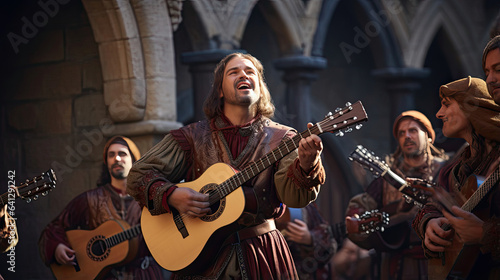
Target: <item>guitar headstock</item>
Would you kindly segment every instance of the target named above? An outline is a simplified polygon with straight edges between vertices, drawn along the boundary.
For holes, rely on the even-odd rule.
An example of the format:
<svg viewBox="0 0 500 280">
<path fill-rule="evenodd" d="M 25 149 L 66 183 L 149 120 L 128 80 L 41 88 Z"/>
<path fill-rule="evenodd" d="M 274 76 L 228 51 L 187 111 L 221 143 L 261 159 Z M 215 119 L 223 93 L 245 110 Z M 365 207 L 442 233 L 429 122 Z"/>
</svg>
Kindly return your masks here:
<svg viewBox="0 0 500 280">
<path fill-rule="evenodd" d="M 358 145 L 355 150 L 350 155 L 349 159 L 358 163 L 371 172 L 374 176 L 379 177 L 381 174 L 390 169 L 388 165 L 371 151 L 365 148 L 361 145 Z"/>
<path fill-rule="evenodd" d="M 15 187 L 16 196 L 21 198 L 25 200 L 29 203 L 32 199 L 37 200 L 40 195 L 44 196 L 48 194 L 49 191 L 55 188 L 57 178 L 56 180 L 55 172 L 51 169 L 42 174 L 33 178 L 34 179 L 28 180 L 19 186 Z"/>
<path fill-rule="evenodd" d="M 320 122 L 315 125 L 319 131 L 318 135 L 319 134 L 325 132 L 329 132 L 333 133 L 336 132 L 336 136 L 342 136 L 346 133 L 350 132 L 353 130 L 351 126 L 355 124 L 355 129 L 360 129 L 362 126 L 361 122 L 366 121 L 368 118 L 365 110 L 360 100 L 352 104 L 348 102 L 344 108 L 337 108 L 334 113 L 330 113 Z"/>
<path fill-rule="evenodd" d="M 379 231 L 383 232 L 385 228 L 383 227 L 389 225 L 389 216 L 386 212 L 381 212 L 377 209 L 373 209 L 375 210 L 367 211 L 360 216 L 356 215 L 350 219 L 346 219 L 346 228 L 349 233 L 362 233 L 369 234 L 374 232 Z"/>
</svg>

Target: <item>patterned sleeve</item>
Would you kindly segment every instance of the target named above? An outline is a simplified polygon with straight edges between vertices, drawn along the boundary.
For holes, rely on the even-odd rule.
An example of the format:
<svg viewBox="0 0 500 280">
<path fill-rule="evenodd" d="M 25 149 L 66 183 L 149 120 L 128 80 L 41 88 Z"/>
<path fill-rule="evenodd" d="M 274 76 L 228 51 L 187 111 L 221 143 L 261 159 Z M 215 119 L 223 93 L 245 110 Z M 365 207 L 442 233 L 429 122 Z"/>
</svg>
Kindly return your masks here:
<svg viewBox="0 0 500 280">
<path fill-rule="evenodd" d="M 76 197 L 62 210 L 60 214 L 45 227 L 41 234 L 38 242 L 39 250 L 42 260 L 47 266 L 56 261 L 54 255 L 56 247 L 61 243 L 71 248 L 66 235 L 66 231 L 72 229 L 79 227 L 86 230 L 90 229 L 89 226 L 89 210 L 87 198 L 87 193 L 82 193 Z"/>
<path fill-rule="evenodd" d="M 184 179 L 188 168 L 186 159 L 186 153 L 182 146 L 170 132 L 164 138 L 137 161 L 133 165 L 127 178 L 127 192 L 137 200 L 141 207 L 147 206 L 152 215 L 158 215 L 169 211 L 164 199 L 167 194 L 173 190 L 172 188 L 177 183 Z"/>
<path fill-rule="evenodd" d="M 322 266 L 326 265 L 330 260 L 336 251 L 338 246 L 338 245 L 333 236 L 329 225 L 322 217 L 315 204 L 311 204 L 303 209 L 307 212 L 307 223 L 311 234 L 313 245 L 301 245 L 301 259 L 314 259 Z"/>
</svg>

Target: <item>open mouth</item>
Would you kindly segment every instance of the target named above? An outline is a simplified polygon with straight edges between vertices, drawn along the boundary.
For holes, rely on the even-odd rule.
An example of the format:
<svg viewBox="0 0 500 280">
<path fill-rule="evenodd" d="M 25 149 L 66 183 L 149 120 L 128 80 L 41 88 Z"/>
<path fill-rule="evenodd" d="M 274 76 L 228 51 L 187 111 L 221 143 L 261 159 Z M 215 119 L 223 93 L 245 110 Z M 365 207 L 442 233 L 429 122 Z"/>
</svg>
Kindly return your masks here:
<svg viewBox="0 0 500 280">
<path fill-rule="evenodd" d="M 237 84 L 237 89 L 240 90 L 247 90 L 252 89 L 251 84 L 248 82 L 241 82 Z"/>
</svg>

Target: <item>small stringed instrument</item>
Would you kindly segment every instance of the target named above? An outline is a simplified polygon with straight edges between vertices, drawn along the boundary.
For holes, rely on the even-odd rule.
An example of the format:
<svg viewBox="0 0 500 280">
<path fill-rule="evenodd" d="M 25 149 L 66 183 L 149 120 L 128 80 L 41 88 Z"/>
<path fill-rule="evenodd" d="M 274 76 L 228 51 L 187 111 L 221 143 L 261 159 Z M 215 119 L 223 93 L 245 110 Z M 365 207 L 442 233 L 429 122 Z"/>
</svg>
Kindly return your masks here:
<svg viewBox="0 0 500 280">
<path fill-rule="evenodd" d="M 403 195 L 407 202 L 411 202 L 420 207 L 426 204 L 434 194 L 433 184 L 420 179 L 414 178 L 409 182 L 392 171 L 388 164 L 382 160 L 371 151 L 365 148 L 361 145 L 358 145 L 356 149 L 351 154 L 349 158 L 350 160 L 358 163 L 366 169 L 370 171 L 376 177 L 381 177 L 391 185 L 399 190 Z"/>
<path fill-rule="evenodd" d="M 412 203 L 419 207 L 425 205 L 433 196 L 435 191 L 432 184 L 421 179 L 413 178 L 410 180 L 405 180 L 391 170 L 387 163 L 382 160 L 371 151 L 358 144 L 356 149 L 351 154 L 349 158 L 350 160 L 358 163 L 366 169 L 370 171 L 376 177 L 381 177 L 391 185 L 400 191 L 408 203 Z M 408 233 L 412 230 L 407 222 L 403 222 L 389 227 L 382 233 L 378 232 L 369 237 L 369 243 L 374 244 L 374 248 L 379 251 L 391 251 L 400 249 L 406 244 Z M 400 202 L 396 202 L 387 205 L 381 210 L 385 211 L 392 215 Z"/>
<path fill-rule="evenodd" d="M 290 139 L 286 139 L 276 148 L 261 159 L 250 164 L 243 170 L 236 173 L 232 167 L 224 163 L 218 163 L 211 166 L 195 181 L 178 184 L 178 186 L 187 187 L 199 192 L 208 194 L 212 210 L 212 214 L 200 218 L 183 215 L 175 212 L 152 216 L 146 206 L 142 212 L 141 222 L 144 237 L 152 255 L 159 264 L 167 270 L 181 273 L 185 271 L 192 273 L 209 267 L 224 240 L 235 231 L 230 228 L 243 212 L 245 205 L 244 193 L 240 186 L 296 149 L 301 139 L 314 134 L 318 135 L 327 132 L 337 132 L 341 134 L 353 130 L 350 126 L 356 124 L 357 130 L 361 127 L 359 123 L 367 120 L 367 116 L 361 101 L 352 104 L 348 103 L 346 107 L 339 109 L 333 114 L 329 114 L 325 119 L 303 132 Z"/>
<path fill-rule="evenodd" d="M 481 257 L 480 244 L 464 244 L 460 242 L 456 236 L 452 240 L 452 245 L 445 248 L 445 252 L 441 254 L 441 258 L 437 258 L 429 259 L 428 265 L 429 277 L 430 280 L 448 279 L 469 279 L 468 277 L 475 264 L 478 263 L 478 257 Z M 461 207 L 464 211 L 473 212 L 477 206 L 490 191 L 494 187 L 496 186 L 500 178 L 500 170 L 498 167 L 479 187 L 476 176 L 470 176 L 466 182 L 462 189 L 477 189 Z M 451 213 L 451 207 L 457 204 L 444 189 L 436 192 L 436 201 L 444 208 Z M 480 210 L 479 213 L 474 213 L 480 218 L 487 219 L 490 214 Z M 445 224 L 441 227 L 445 230 L 451 229 L 451 225 Z"/>
<path fill-rule="evenodd" d="M 40 195 L 45 196 L 55 187 L 56 183 L 56 177 L 54 171 L 50 169 L 44 173 L 29 180 L 20 185 L 15 187 L 12 185 L 10 186 L 8 191 L 0 195 L 0 207 L 3 207 L 5 205 L 10 205 L 16 198 L 20 198 L 24 200 L 29 203 L 33 200 L 37 200 Z M 11 180 L 9 184 L 15 181 Z"/>
<path fill-rule="evenodd" d="M 332 225 L 332 227 L 338 228 L 342 228 L 343 234 L 347 234 L 346 229 L 350 233 L 360 233 L 369 234 L 378 231 L 384 231 L 384 226 L 389 225 L 389 217 L 387 213 L 383 212 L 379 212 L 378 209 L 373 209 L 375 210 L 367 211 L 361 215 L 357 215 L 345 221 Z M 276 227 L 281 231 L 284 236 L 286 236 L 286 227 L 288 223 L 297 219 L 303 220 L 302 217 L 302 208 L 293 208 L 287 207 L 285 213 L 278 219 L 276 219 Z"/>
<path fill-rule="evenodd" d="M 75 252 L 75 257 L 76 265 L 62 265 L 55 263 L 51 264 L 51 270 L 57 280 L 68 279 L 99 279 L 107 274 L 111 270 L 113 266 L 122 265 L 127 263 L 134 259 L 138 249 L 138 243 L 136 238 L 141 232 L 141 228 L 140 224 L 132 227 L 126 222 L 122 220 L 110 220 L 105 222 L 93 230 L 70 230 L 66 232 L 70 246 Z"/>
</svg>

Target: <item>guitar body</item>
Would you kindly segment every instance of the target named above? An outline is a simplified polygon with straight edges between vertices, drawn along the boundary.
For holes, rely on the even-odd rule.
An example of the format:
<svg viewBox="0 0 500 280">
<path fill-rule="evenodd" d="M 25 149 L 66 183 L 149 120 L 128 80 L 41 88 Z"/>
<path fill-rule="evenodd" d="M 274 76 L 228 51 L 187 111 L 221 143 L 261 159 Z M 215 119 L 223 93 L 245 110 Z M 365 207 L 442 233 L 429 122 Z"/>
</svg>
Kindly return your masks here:
<svg viewBox="0 0 500 280">
<path fill-rule="evenodd" d="M 202 253 L 221 246 L 230 231 L 229 226 L 240 217 L 245 207 L 245 198 L 241 186 L 221 199 L 217 205 L 213 205 L 211 214 L 201 218 L 187 216 L 181 217 L 171 213 L 166 213 L 152 216 L 147 208 L 143 208 L 141 219 L 142 232 L 147 245 L 152 255 L 159 264 L 167 270 L 176 272 L 197 267 L 202 269 L 207 268 L 206 262 L 198 258 Z M 177 184 L 181 187 L 187 187 L 204 194 L 235 174 L 235 169 L 224 163 L 216 163 L 210 167 L 195 181 Z M 187 231 L 187 236 L 183 236 L 178 228 L 174 218 L 181 219 Z M 213 251 L 212 257 L 217 253 Z"/>
<path fill-rule="evenodd" d="M 102 241 L 107 238 L 130 228 L 130 227 L 125 221 L 109 220 L 102 224 L 97 228 L 93 230 L 71 230 L 66 232 L 70 246 L 76 253 L 76 259 L 78 267 L 68 265 L 52 264 L 51 269 L 54 275 L 58 280 L 63 279 L 98 279 L 108 273 L 112 265 L 125 263 L 136 256 L 128 257 L 130 252 L 138 252 L 135 246 L 130 250 L 129 246 L 133 245 L 137 245 L 137 242 L 126 241 L 118 244 L 110 248 L 105 248 L 102 251 Z"/>
<path fill-rule="evenodd" d="M 466 279 L 476 262 L 477 257 L 480 253 L 480 245 L 465 245 L 457 240 L 458 238 L 455 236 L 452 241 L 452 246 L 447 249 L 442 258 L 434 258 L 428 260 L 428 272 L 429 280 L 454 279 Z"/>
</svg>

